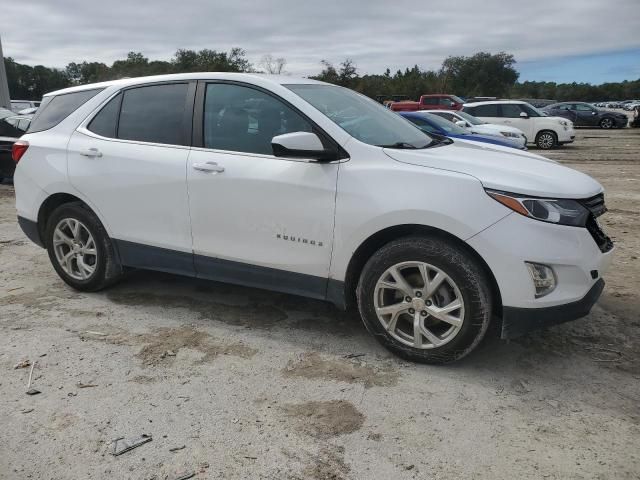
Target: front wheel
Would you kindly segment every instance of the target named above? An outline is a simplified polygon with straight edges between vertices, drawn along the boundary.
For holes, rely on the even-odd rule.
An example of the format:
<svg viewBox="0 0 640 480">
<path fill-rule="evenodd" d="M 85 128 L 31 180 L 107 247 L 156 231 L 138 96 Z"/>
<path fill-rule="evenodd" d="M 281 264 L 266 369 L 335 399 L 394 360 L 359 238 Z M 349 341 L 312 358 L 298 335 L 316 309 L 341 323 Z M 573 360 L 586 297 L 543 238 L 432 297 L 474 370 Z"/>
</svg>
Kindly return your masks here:
<svg viewBox="0 0 640 480">
<path fill-rule="evenodd" d="M 357 291 L 358 305 L 364 324 L 378 341 L 391 351 L 404 358 L 423 363 L 446 363 L 462 358 L 476 347 L 483 337 L 489 325 L 492 308 L 492 300 L 486 275 L 477 262 L 464 250 L 439 238 L 419 237 L 407 237 L 392 242 L 381 248 L 366 264 L 361 275 Z"/>
<path fill-rule="evenodd" d="M 558 141 L 557 136 L 554 132 L 550 131 L 543 131 L 537 134 L 536 140 L 536 144 L 538 148 L 546 150 L 546 149 L 550 149 L 554 148 L 558 145 Z"/>
<path fill-rule="evenodd" d="M 45 233 L 45 240 L 50 260 L 58 275 L 68 284 L 77 290 L 86 291 L 98 291 L 115 282 L 122 275 L 122 269 L 116 260 L 112 243 L 106 231 L 97 216 L 80 202 L 61 205 L 52 213 L 47 222 Z"/>
<path fill-rule="evenodd" d="M 614 124 L 613 120 L 610 118 L 603 118 L 600 122 L 600 127 L 603 129 L 609 129 L 613 128 Z"/>
</svg>

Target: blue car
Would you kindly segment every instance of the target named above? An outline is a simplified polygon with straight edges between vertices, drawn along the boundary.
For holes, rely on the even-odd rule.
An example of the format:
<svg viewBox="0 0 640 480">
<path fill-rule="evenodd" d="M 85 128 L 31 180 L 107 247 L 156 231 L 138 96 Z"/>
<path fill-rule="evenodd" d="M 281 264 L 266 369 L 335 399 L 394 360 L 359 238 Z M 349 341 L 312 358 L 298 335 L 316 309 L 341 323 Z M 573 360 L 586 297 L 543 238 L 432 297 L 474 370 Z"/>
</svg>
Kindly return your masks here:
<svg viewBox="0 0 640 480">
<path fill-rule="evenodd" d="M 430 113 L 417 111 L 418 112 L 396 112 L 414 124 L 420 129 L 428 134 L 434 134 L 454 138 L 469 140 L 525 150 L 527 148 L 516 142 L 512 141 L 505 137 L 500 137 L 496 136 L 472 133 L 457 125 L 436 115 Z"/>
</svg>

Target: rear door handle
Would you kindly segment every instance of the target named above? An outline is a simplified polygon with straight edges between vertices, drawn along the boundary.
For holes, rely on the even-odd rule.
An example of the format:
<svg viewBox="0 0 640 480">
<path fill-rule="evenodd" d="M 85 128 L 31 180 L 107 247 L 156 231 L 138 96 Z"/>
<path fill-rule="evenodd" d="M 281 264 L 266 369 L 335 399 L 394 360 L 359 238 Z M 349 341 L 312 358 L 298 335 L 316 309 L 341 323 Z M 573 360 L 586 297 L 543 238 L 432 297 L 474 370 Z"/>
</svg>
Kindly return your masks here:
<svg viewBox="0 0 640 480">
<path fill-rule="evenodd" d="M 209 161 L 211 162 L 199 163 L 195 163 L 191 166 L 196 170 L 206 172 L 221 173 L 225 171 L 224 167 L 220 166 L 215 162 Z"/>
<path fill-rule="evenodd" d="M 79 152 L 80 155 L 85 156 L 91 158 L 98 157 L 102 157 L 102 153 L 96 148 L 90 148 L 86 150 L 84 150 Z"/>
</svg>

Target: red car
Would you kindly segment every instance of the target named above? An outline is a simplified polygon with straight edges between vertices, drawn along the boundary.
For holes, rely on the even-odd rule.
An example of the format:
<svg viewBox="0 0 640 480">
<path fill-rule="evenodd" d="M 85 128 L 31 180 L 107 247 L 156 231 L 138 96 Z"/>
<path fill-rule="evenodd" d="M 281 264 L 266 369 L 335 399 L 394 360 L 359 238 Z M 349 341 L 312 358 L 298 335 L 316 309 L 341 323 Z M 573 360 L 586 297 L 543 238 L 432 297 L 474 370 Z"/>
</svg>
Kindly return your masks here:
<svg viewBox="0 0 640 480">
<path fill-rule="evenodd" d="M 393 102 L 389 108 L 393 111 L 411 111 L 440 109 L 445 110 L 461 110 L 465 101 L 454 95 L 444 94 L 428 94 L 421 96 L 418 102 L 410 101 Z"/>
</svg>

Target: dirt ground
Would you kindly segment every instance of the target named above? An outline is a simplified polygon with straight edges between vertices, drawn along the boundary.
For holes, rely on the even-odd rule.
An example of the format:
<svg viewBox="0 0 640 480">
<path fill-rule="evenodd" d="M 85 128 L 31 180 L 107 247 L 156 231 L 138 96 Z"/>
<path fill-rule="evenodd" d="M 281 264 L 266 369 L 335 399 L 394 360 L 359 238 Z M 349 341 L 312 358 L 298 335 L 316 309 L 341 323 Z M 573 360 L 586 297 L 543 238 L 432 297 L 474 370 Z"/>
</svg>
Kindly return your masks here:
<svg viewBox="0 0 640 480">
<path fill-rule="evenodd" d="M 0 478 L 63 479 L 176 479 L 193 472 L 196 479 L 617 479 L 640 479 L 640 129 L 578 131 L 577 142 L 547 155 L 597 178 L 606 188 L 609 211 L 601 220 L 616 243 L 616 255 L 603 297 L 588 317 L 507 343 L 489 337 L 478 351 L 456 365 L 437 367 L 409 364 L 390 355 L 371 338 L 358 320 L 325 303 L 258 290 L 153 273 L 135 272 L 112 290 L 89 295 L 70 290 L 55 274 L 44 251 L 27 241 L 16 223 L 12 186 L 0 185 Z M 119 456 L 110 455 L 112 440 L 151 434 L 152 441 Z M 25 359 L 35 363 L 32 384 L 41 394 L 25 395 L 30 368 L 13 368 Z"/>
</svg>

